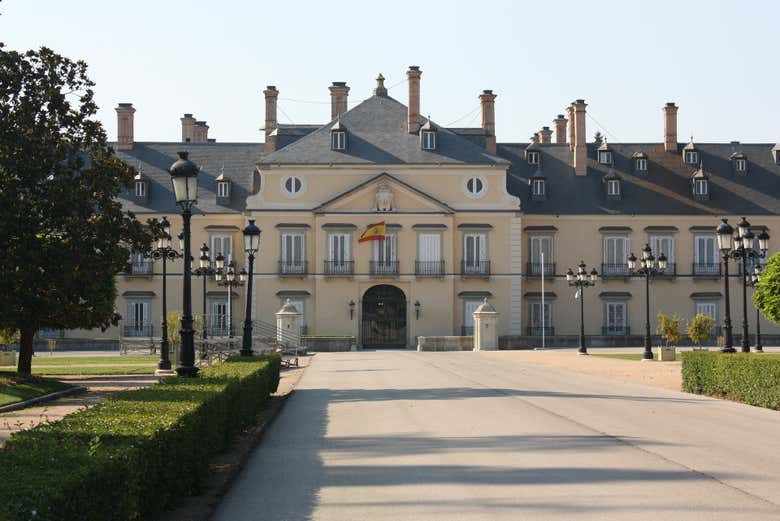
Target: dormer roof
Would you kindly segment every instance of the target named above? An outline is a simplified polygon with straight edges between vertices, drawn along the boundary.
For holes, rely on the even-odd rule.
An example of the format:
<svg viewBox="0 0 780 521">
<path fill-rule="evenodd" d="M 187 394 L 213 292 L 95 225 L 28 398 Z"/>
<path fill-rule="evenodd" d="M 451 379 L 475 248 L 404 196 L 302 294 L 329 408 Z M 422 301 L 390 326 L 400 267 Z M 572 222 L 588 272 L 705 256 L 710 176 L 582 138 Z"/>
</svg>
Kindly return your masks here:
<svg viewBox="0 0 780 521">
<path fill-rule="evenodd" d="M 634 159 L 646 159 L 649 157 L 648 156 L 645 152 L 641 151 L 636 151 L 638 152 L 634 152 L 631 157 Z"/>
<path fill-rule="evenodd" d="M 598 147 L 597 151 L 611 151 L 612 149 L 610 148 L 606 137 L 604 137 L 602 144 Z"/>
<path fill-rule="evenodd" d="M 705 171 L 705 170 L 703 166 L 703 162 L 700 162 L 700 164 L 699 169 L 696 170 L 691 177 L 693 179 L 708 179 L 711 177 L 709 173 Z"/>
</svg>

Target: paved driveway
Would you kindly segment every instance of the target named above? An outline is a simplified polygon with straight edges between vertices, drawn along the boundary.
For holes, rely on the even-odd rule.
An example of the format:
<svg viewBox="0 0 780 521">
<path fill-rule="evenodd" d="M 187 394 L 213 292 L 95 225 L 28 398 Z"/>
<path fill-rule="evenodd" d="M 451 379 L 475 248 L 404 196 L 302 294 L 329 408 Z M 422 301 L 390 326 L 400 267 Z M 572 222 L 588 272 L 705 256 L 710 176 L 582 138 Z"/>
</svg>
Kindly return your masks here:
<svg viewBox="0 0 780 521">
<path fill-rule="evenodd" d="M 573 520 L 780 520 L 780 413 L 749 406 L 554 369 L 505 361 L 476 353 L 424 353 L 392 351 L 316 355 L 294 393 L 216 513 L 216 520 L 330 520 Z"/>
</svg>

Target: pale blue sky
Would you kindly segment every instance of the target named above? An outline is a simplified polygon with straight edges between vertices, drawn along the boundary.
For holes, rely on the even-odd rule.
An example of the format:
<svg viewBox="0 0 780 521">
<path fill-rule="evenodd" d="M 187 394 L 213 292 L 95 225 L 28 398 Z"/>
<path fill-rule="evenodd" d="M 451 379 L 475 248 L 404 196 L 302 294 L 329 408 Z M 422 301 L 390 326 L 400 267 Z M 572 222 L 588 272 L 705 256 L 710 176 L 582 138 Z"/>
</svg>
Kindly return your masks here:
<svg viewBox="0 0 780 521">
<path fill-rule="evenodd" d="M 185 111 L 209 122 L 210 136 L 222 141 L 261 141 L 264 85 L 273 84 L 280 88 L 280 122 L 324 123 L 330 116 L 328 87 L 332 81 L 348 81 L 351 104 L 369 96 L 377 74 L 382 71 L 389 87 L 403 81 L 408 64 L 422 67 L 422 112 L 441 124 L 447 125 L 478 108 L 478 93 L 487 88 L 495 90 L 498 142 L 524 142 L 576 98 L 585 98 L 590 112 L 616 142 L 662 141 L 662 105 L 669 100 L 679 104 L 679 134 L 682 142 L 692 133 L 697 141 L 780 142 L 780 1 L 544 1 L 351 1 L 298 1 L 68 0 L 6 0 L 0 3 L 0 41 L 17 50 L 47 45 L 68 56 L 88 61 L 101 110 L 99 115 L 113 140 L 116 134 L 114 106 L 121 101 L 136 105 L 135 136 L 138 141 L 174 141 L 180 139 L 180 117 Z M 457 126 L 479 125 L 479 110 L 457 122 Z M 406 104 L 406 84 L 391 89 L 389 94 Z M 589 119 L 587 135 L 592 136 L 598 125 Z"/>
</svg>

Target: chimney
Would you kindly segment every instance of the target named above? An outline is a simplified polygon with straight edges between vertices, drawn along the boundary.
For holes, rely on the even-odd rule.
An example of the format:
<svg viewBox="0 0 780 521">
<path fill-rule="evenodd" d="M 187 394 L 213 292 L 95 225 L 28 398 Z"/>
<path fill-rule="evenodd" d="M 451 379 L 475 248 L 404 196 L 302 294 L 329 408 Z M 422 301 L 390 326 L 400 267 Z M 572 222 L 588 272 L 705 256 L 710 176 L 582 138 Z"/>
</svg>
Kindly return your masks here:
<svg viewBox="0 0 780 521">
<path fill-rule="evenodd" d="M 531 143 L 536 143 L 537 145 L 540 141 L 540 137 L 538 132 L 532 135 L 530 139 Z"/>
<path fill-rule="evenodd" d="M 538 134 L 540 135 L 542 144 L 549 144 L 551 143 L 552 133 L 553 133 L 549 126 L 543 126 L 541 130 L 540 130 Z"/>
<path fill-rule="evenodd" d="M 346 84 L 346 82 L 333 82 L 329 89 L 331 96 L 331 120 L 335 120 L 340 115 L 348 110 L 348 94 L 350 89 Z"/>
<path fill-rule="evenodd" d="M 555 120 L 553 121 L 555 126 L 555 132 L 556 144 L 566 144 L 566 125 L 568 120 L 564 116 L 563 114 L 559 114 Z"/>
<path fill-rule="evenodd" d="M 275 86 L 269 85 L 264 92 L 265 98 L 265 139 L 264 154 L 270 154 L 276 150 L 276 135 L 270 135 L 276 130 L 278 125 L 277 118 L 277 105 L 278 91 Z"/>
<path fill-rule="evenodd" d="M 668 152 L 677 152 L 678 148 L 677 133 L 677 115 L 678 107 L 672 102 L 667 102 L 663 109 L 664 113 L 664 149 Z"/>
<path fill-rule="evenodd" d="M 416 66 L 413 65 L 408 68 L 407 74 L 408 82 L 408 114 L 407 125 L 409 133 L 417 133 L 420 126 L 420 79 L 422 71 Z"/>
<path fill-rule="evenodd" d="M 192 142 L 202 143 L 208 141 L 208 130 L 209 128 L 206 121 L 196 121 L 193 129 L 193 133 Z"/>
<path fill-rule="evenodd" d="M 481 102 L 482 118 L 482 127 L 486 134 L 486 149 L 492 154 L 496 153 L 495 119 L 494 101 L 496 97 L 492 90 L 483 90 L 483 92 L 479 97 Z"/>
<path fill-rule="evenodd" d="M 115 110 L 117 113 L 117 148 L 120 150 L 132 150 L 134 143 L 134 114 L 136 110 L 133 108 L 132 103 L 119 103 Z"/>
<path fill-rule="evenodd" d="M 569 142 L 570 150 L 573 150 L 574 144 L 575 128 L 574 109 L 573 104 L 567 107 L 568 120 L 569 124 Z"/>
<path fill-rule="evenodd" d="M 574 112 L 575 127 L 574 140 L 574 162 L 575 174 L 579 176 L 587 175 L 587 151 L 586 120 L 586 109 L 587 105 L 584 100 L 579 99 L 572 103 L 572 107 Z"/>
<path fill-rule="evenodd" d="M 185 113 L 183 117 L 180 118 L 182 129 L 182 142 L 194 142 L 194 128 L 196 123 L 195 119 L 191 113 Z"/>
</svg>

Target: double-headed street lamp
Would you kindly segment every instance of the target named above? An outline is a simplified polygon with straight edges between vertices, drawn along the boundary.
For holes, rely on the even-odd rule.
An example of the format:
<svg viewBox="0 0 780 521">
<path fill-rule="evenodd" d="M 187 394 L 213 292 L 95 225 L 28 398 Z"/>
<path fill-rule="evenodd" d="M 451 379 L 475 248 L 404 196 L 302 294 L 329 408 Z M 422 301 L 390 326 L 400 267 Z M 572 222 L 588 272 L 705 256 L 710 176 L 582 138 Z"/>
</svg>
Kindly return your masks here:
<svg viewBox="0 0 780 521">
<path fill-rule="evenodd" d="M 637 270 L 637 258 L 632 252 L 627 260 L 628 264 L 628 268 L 632 275 L 644 276 L 646 285 L 646 317 L 643 360 L 653 360 L 651 335 L 650 330 L 650 311 L 649 288 L 650 279 L 658 274 L 662 274 L 668 268 L 668 260 L 664 253 L 659 254 L 656 266 L 656 260 L 648 243 L 642 250 L 642 258 L 638 260 L 640 265 Z"/>
<path fill-rule="evenodd" d="M 191 282 L 191 210 L 197 199 L 198 177 L 199 168 L 192 162 L 188 160 L 188 151 L 178 151 L 179 159 L 169 168 L 176 202 L 182 208 L 183 228 L 183 256 L 185 260 L 185 265 L 183 271 L 183 311 L 181 321 L 181 350 L 179 364 L 176 370 L 179 376 L 188 377 L 194 377 L 199 370 L 195 365 L 194 333 L 193 328 Z"/>
<path fill-rule="evenodd" d="M 202 313 L 203 327 L 202 338 L 207 340 L 207 329 L 208 329 L 206 321 L 207 317 L 207 279 L 215 273 L 211 267 L 211 263 L 209 255 L 209 247 L 204 243 L 200 249 L 201 255 L 199 259 L 199 267 L 193 271 L 193 274 L 202 278 L 203 283 L 202 288 Z"/>
<path fill-rule="evenodd" d="M 252 355 L 252 324 L 251 311 L 253 283 L 253 267 L 255 258 L 255 254 L 259 252 L 259 247 L 261 231 L 255 224 L 254 219 L 249 219 L 248 224 L 243 231 L 245 252 L 248 254 L 248 266 L 249 268 L 245 308 L 245 317 L 242 342 L 241 355 L 246 356 Z"/>
<path fill-rule="evenodd" d="M 598 272 L 594 267 L 588 275 L 585 262 L 582 260 L 578 266 L 578 270 L 576 276 L 570 267 L 566 274 L 567 281 L 570 286 L 577 287 L 580 300 L 580 324 L 579 347 L 578 354 L 583 355 L 588 355 L 585 341 L 584 324 L 584 287 L 595 286 L 598 276 Z"/>
<path fill-rule="evenodd" d="M 755 351 L 759 353 L 763 353 L 763 350 L 760 327 L 760 311 L 758 307 L 755 307 L 756 313 L 756 340 Z M 761 268 L 758 264 L 756 264 L 752 274 L 746 277 L 746 283 L 752 287 L 754 287 L 760 282 Z"/>
<path fill-rule="evenodd" d="M 748 260 L 753 259 L 765 258 L 768 248 L 769 234 L 764 230 L 757 236 L 750 230 L 750 223 L 743 217 L 737 226 L 737 233 L 734 233 L 733 227 L 728 224 L 727 219 L 723 219 L 717 230 L 719 245 L 724 261 L 725 294 L 726 302 L 726 318 L 727 322 L 724 326 L 724 330 L 728 327 L 725 335 L 723 352 L 736 352 L 733 348 L 733 336 L 731 330 L 728 275 L 728 261 L 731 257 L 741 263 L 742 285 L 743 314 L 741 348 L 742 352 L 750 352 L 749 330 L 747 316 L 747 287 L 751 278 L 748 267 Z M 754 241 L 757 237 L 759 243 L 759 250 L 754 249 Z"/>
<path fill-rule="evenodd" d="M 230 261 L 225 269 L 224 256 L 220 253 L 215 259 L 216 268 L 215 273 L 215 277 L 217 284 L 227 288 L 227 320 L 228 338 L 232 338 L 232 290 L 236 287 L 243 286 L 247 279 L 247 272 L 242 268 L 240 272 L 236 272 L 236 266 L 234 261 Z"/>
<path fill-rule="evenodd" d="M 164 216 L 161 224 L 163 231 L 163 235 L 156 240 L 156 247 L 149 252 L 147 255 L 155 260 L 162 260 L 162 311 L 160 357 L 158 364 L 158 373 L 169 373 L 171 370 L 171 364 L 169 356 L 170 348 L 168 336 L 167 317 L 167 261 L 176 259 L 182 257 L 181 253 L 173 249 L 171 242 L 171 224 Z"/>
</svg>

